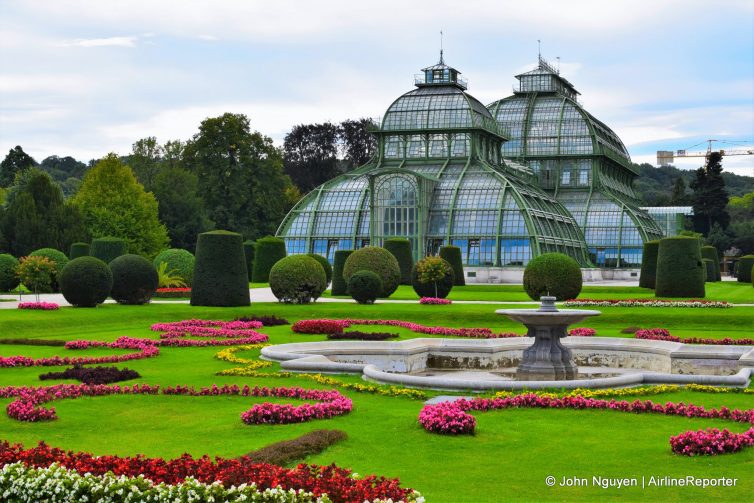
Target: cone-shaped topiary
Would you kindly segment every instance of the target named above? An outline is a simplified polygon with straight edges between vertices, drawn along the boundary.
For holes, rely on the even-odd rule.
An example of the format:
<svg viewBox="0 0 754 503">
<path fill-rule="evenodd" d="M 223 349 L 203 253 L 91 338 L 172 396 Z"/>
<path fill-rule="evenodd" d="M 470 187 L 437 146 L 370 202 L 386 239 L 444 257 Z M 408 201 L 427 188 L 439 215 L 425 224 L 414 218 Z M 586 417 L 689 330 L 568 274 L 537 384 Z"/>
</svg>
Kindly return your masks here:
<svg viewBox="0 0 754 503">
<path fill-rule="evenodd" d="M 108 264 L 113 275 L 113 284 L 110 296 L 120 304 L 140 305 L 149 302 L 158 287 L 158 274 L 153 264 L 141 256 L 133 254 L 125 254 L 114 259 Z"/>
<path fill-rule="evenodd" d="M 531 260 L 527 265 L 524 271 L 523 282 L 524 289 L 531 299 L 538 300 L 543 296 L 554 296 L 560 301 L 564 300 L 575 299 L 581 291 L 582 285 L 582 277 L 580 267 L 577 261 L 567 255 L 559 253 L 545 253 Z"/>
<path fill-rule="evenodd" d="M 383 291 L 383 284 L 379 277 L 375 272 L 368 270 L 362 270 L 354 273 L 350 278 L 348 282 L 348 291 L 352 298 L 360 304 L 372 304 L 378 296 L 378 292 Z"/>
<path fill-rule="evenodd" d="M 721 281 L 720 263 L 718 255 L 717 250 L 714 246 L 701 246 L 701 255 L 703 259 L 705 258 L 711 260 L 713 264 L 714 277 L 707 277 L 706 282 L 714 282 Z"/>
<path fill-rule="evenodd" d="M 456 246 L 442 246 L 439 251 L 439 256 L 448 262 L 452 266 L 454 273 L 454 286 L 465 286 L 465 277 L 462 256 L 460 248 Z"/>
<path fill-rule="evenodd" d="M 280 259 L 271 269 L 269 275 L 269 283 L 273 294 L 282 302 L 302 304 L 310 302 L 319 298 L 326 288 L 326 277 L 324 269 L 318 261 L 309 255 L 293 255 Z"/>
<path fill-rule="evenodd" d="M 253 269 L 253 265 L 256 245 L 254 240 L 246 240 L 243 244 L 245 257 L 247 265 L 248 276 L 248 280 L 252 282 Z"/>
<path fill-rule="evenodd" d="M 287 255 L 285 243 L 282 239 L 270 236 L 267 236 L 256 241 L 253 269 L 252 280 L 254 282 L 264 283 L 268 282 L 270 270 L 275 263 Z"/>
<path fill-rule="evenodd" d="M 72 260 L 79 257 L 86 256 L 90 256 L 90 244 L 88 243 L 76 242 L 78 243 L 72 243 L 70 248 L 69 255 L 69 259 Z"/>
<path fill-rule="evenodd" d="M 368 270 L 377 274 L 381 281 L 383 289 L 379 297 L 389 297 L 396 290 L 400 283 L 401 276 L 400 267 L 396 258 L 388 251 L 383 248 L 370 246 L 356 250 L 349 256 L 344 265 L 343 273 L 343 277 L 346 282 L 350 284 L 351 276 L 357 272 L 363 270 Z"/>
<path fill-rule="evenodd" d="M 413 268 L 412 273 L 412 285 L 415 292 L 421 297 L 429 297 L 446 298 L 452 289 L 454 282 L 454 272 L 451 265 L 445 260 L 439 257 L 429 256 L 418 261 Z"/>
<path fill-rule="evenodd" d="M 52 275 L 50 287 L 50 292 L 59 292 L 60 290 L 58 280 L 58 276 L 69 260 L 67 256 L 63 252 L 53 248 L 41 248 L 30 253 L 29 256 L 42 256 L 51 260 L 55 265 L 56 272 Z"/>
<path fill-rule="evenodd" d="M 704 266 L 701 259 L 699 240 L 693 237 L 677 236 L 661 239 L 658 252 L 655 296 L 660 297 L 688 297 L 703 298 L 705 294 L 704 275 Z"/>
<path fill-rule="evenodd" d="M 155 269 L 159 269 L 160 263 L 164 262 L 167 264 L 164 272 L 169 272 L 175 271 L 172 275 L 177 275 L 185 283 L 187 287 L 191 287 L 193 283 L 193 278 L 195 262 L 195 257 L 190 251 L 183 249 L 176 248 L 164 250 L 156 256 L 152 263 Z"/>
<path fill-rule="evenodd" d="M 754 255 L 746 255 L 739 258 L 737 265 L 737 281 L 739 282 L 752 283 L 752 269 L 754 266 Z"/>
<path fill-rule="evenodd" d="M 704 275 L 705 282 L 716 282 L 715 267 L 714 262 L 711 260 L 703 257 L 702 261 L 705 271 L 705 277 Z"/>
<path fill-rule="evenodd" d="M 111 292 L 113 281 L 112 272 L 106 263 L 99 259 L 90 257 L 80 257 L 72 260 L 64 267 L 59 276 L 60 287 L 63 295 L 67 302 L 76 307 L 95 307 L 103 302 Z"/>
<path fill-rule="evenodd" d="M 657 256 L 659 245 L 659 240 L 645 242 L 643 246 L 643 250 L 641 268 L 639 283 L 639 287 L 654 289 L 656 281 Z"/>
<path fill-rule="evenodd" d="M 354 250 L 337 250 L 334 255 L 333 272 L 331 293 L 333 296 L 340 295 L 348 295 L 347 283 L 343 276 L 343 267 L 348 257 L 352 254 Z"/>
<path fill-rule="evenodd" d="M 16 272 L 20 262 L 13 256 L 9 254 L 0 254 L 0 292 L 8 292 L 15 289 L 19 284 L 20 282 Z"/>
<path fill-rule="evenodd" d="M 90 249 L 90 255 L 103 261 L 107 264 L 117 257 L 128 253 L 127 242 L 123 239 L 110 236 L 93 239 Z"/>
<path fill-rule="evenodd" d="M 413 266 L 414 266 L 411 246 L 411 242 L 406 238 L 389 238 L 384 241 L 383 247 L 394 255 L 399 264 L 401 273 L 401 284 L 408 285 L 412 284 L 411 278 Z"/>
<path fill-rule="evenodd" d="M 317 254 L 308 254 L 306 255 L 316 260 L 322 267 L 326 275 L 326 287 L 329 286 L 332 279 L 332 267 L 329 262 L 324 256 Z"/>
<path fill-rule="evenodd" d="M 245 257 L 243 249 L 243 240 L 240 234 L 223 230 L 218 230 L 199 234 L 197 242 L 193 285 L 190 304 L 196 306 L 220 306 L 224 307 L 239 306 L 248 306 L 250 302 L 250 297 Z"/>
</svg>

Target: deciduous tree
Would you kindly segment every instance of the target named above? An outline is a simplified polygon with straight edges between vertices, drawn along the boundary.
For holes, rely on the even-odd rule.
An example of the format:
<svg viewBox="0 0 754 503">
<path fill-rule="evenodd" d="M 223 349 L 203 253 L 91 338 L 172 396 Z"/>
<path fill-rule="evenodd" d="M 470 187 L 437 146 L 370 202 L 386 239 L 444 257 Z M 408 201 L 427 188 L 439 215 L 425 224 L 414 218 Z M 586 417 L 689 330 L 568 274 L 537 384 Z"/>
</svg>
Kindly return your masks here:
<svg viewBox="0 0 754 503">
<path fill-rule="evenodd" d="M 25 169 L 36 166 L 38 163 L 30 156 L 24 152 L 21 146 L 17 146 L 12 148 L 0 164 L 0 187 L 8 187 L 13 183 L 17 173 Z"/>
</svg>

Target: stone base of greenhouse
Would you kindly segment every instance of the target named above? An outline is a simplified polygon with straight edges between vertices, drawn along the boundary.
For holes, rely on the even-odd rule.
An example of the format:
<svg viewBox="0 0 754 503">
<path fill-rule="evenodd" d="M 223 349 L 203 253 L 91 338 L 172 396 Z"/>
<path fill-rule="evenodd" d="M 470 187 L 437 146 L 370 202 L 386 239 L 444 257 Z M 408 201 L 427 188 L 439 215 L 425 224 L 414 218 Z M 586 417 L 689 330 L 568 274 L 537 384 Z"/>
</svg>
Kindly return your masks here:
<svg viewBox="0 0 754 503">
<path fill-rule="evenodd" d="M 466 284 L 487 284 L 522 283 L 523 279 L 524 267 L 480 267 L 464 266 Z M 584 283 L 599 281 L 627 281 L 634 280 L 638 281 L 640 269 L 588 268 L 581 268 Z"/>
</svg>

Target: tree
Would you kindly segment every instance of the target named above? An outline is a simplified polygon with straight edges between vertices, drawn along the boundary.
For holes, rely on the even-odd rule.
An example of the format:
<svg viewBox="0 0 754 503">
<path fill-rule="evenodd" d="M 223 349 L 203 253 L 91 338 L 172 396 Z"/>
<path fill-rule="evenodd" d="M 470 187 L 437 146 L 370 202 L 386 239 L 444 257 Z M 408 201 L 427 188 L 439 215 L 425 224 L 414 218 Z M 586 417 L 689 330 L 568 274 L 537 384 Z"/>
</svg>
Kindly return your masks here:
<svg viewBox="0 0 754 503">
<path fill-rule="evenodd" d="M 723 229 L 727 228 L 729 221 L 729 216 L 726 210 L 728 202 L 728 196 L 722 176 L 721 153 L 712 151 L 707 157 L 705 166 L 696 170 L 695 179 L 690 185 L 693 190 L 692 203 L 694 214 L 695 229 L 705 234 L 711 230 L 713 223 L 718 222 Z"/>
<path fill-rule="evenodd" d="M 219 117 L 205 119 L 201 124 L 198 132 L 186 146 L 184 152 L 184 163 L 198 178 L 199 193 L 203 197 L 209 218 L 215 223 L 216 227 L 242 233 L 247 239 L 254 239 L 274 232 L 287 211 L 293 203 L 289 198 L 291 183 L 290 178 L 283 173 L 280 151 L 274 147 L 271 139 L 257 132 L 251 132 L 249 120 L 245 115 L 227 113 Z"/>
<path fill-rule="evenodd" d="M 40 168 L 49 173 L 54 180 L 59 183 L 71 177 L 81 179 L 89 167 L 85 163 L 81 162 L 70 156 L 60 157 L 55 154 L 44 159 L 40 164 Z"/>
<path fill-rule="evenodd" d="M 675 206 L 679 206 L 687 204 L 688 200 L 686 193 L 686 185 L 683 178 L 679 175 L 675 180 L 672 191 L 670 199 L 670 204 Z"/>
<path fill-rule="evenodd" d="M 734 243 L 733 233 L 728 230 L 723 229 L 721 225 L 716 221 L 712 226 L 709 233 L 705 239 L 706 243 L 716 248 L 718 252 L 718 256 L 722 256 L 724 251 L 728 249 Z"/>
<path fill-rule="evenodd" d="M 0 164 L 0 187 L 8 187 L 13 183 L 17 173 L 31 167 L 37 166 L 38 163 L 30 156 L 23 151 L 22 147 L 16 146 L 15 148 L 11 149 L 4 159 Z"/>
<path fill-rule="evenodd" d="M 130 168 L 122 163 L 115 153 L 111 153 L 104 158 L 85 175 L 83 182 L 73 201 L 83 215 L 85 223 L 94 237 L 112 236 L 124 239 L 128 242 L 129 253 L 140 254 L 150 259 L 167 246 L 168 240 L 167 230 L 158 218 L 158 205 L 154 195 L 146 192 L 143 187 L 136 179 Z"/>
<path fill-rule="evenodd" d="M 284 154 L 284 169 L 294 183 L 303 192 L 307 192 L 339 174 L 338 165 L 338 144 L 339 128 L 331 123 L 327 122 L 322 124 L 297 125 L 286 135 L 283 148 Z"/>
<path fill-rule="evenodd" d="M 733 242 L 734 246 L 742 250 L 743 254 L 754 254 L 754 191 L 739 197 L 732 197 L 729 202 L 728 209 L 731 219 L 731 224 L 729 228 L 734 237 Z"/>
<path fill-rule="evenodd" d="M 346 120 L 341 123 L 339 129 L 339 136 L 341 151 L 346 165 L 345 170 L 348 171 L 365 164 L 370 160 L 375 153 L 377 146 L 377 137 L 368 130 L 376 125 L 370 118 L 362 118 L 358 120 Z"/>
<path fill-rule="evenodd" d="M 212 227 L 212 223 L 207 217 L 202 198 L 197 193 L 198 184 L 197 175 L 177 165 L 175 166 L 164 166 L 155 177 L 153 190 L 158 203 L 160 221 L 164 223 L 167 228 L 170 239 L 171 247 L 194 250 L 198 234 L 207 231 Z"/>
<path fill-rule="evenodd" d="M 159 171 L 164 152 L 163 147 L 158 144 L 156 137 L 153 136 L 137 140 L 132 146 L 132 152 L 128 159 L 128 164 L 139 182 L 144 186 L 145 190 L 152 191 L 155 178 Z"/>
</svg>

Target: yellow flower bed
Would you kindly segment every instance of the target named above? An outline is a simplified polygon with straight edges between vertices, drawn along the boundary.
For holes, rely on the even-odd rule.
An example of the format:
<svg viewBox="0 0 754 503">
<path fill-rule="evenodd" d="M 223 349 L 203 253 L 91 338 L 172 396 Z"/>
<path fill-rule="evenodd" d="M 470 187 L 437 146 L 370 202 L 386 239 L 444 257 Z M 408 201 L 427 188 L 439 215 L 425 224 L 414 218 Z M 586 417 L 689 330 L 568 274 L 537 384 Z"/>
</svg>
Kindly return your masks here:
<svg viewBox="0 0 754 503">
<path fill-rule="evenodd" d="M 535 394 L 539 396 L 554 398 L 561 397 L 571 397 L 580 396 L 586 398 L 623 397 L 646 395 L 652 395 L 672 392 L 685 391 L 683 390 L 711 393 L 735 393 L 754 394 L 754 389 L 748 388 L 744 389 L 738 388 L 732 388 L 693 384 L 683 385 L 663 385 L 645 386 L 630 388 L 587 389 L 579 388 L 570 391 L 558 393 L 533 390 L 520 392 Z M 503 398 L 512 396 L 516 393 L 506 391 L 502 391 L 495 394 L 493 398 Z"/>
</svg>

